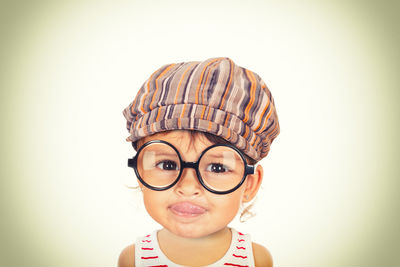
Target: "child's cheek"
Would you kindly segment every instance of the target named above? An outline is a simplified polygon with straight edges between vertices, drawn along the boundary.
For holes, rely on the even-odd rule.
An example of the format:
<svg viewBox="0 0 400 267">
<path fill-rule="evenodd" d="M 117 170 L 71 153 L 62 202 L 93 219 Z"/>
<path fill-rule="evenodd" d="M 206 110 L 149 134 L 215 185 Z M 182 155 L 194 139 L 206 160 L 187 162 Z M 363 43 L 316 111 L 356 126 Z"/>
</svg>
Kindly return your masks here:
<svg viewBox="0 0 400 267">
<path fill-rule="evenodd" d="M 219 198 L 214 201 L 214 205 L 217 209 L 221 211 L 228 217 L 232 217 L 232 218 L 236 215 L 240 208 L 241 203 L 242 193 L 238 190 L 234 192 L 226 195 L 216 196 Z"/>
<path fill-rule="evenodd" d="M 149 189 L 145 188 L 142 193 L 143 193 L 143 197 L 144 205 L 147 211 L 152 217 L 163 209 L 163 207 L 166 203 L 162 196 L 163 196 L 163 192 L 154 191 Z"/>
</svg>

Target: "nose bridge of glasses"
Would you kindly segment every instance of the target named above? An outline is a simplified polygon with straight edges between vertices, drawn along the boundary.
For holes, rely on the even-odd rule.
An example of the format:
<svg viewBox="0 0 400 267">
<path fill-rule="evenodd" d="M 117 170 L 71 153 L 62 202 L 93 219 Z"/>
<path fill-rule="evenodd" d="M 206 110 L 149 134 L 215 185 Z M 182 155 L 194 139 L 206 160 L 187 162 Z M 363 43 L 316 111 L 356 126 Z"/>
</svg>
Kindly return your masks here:
<svg viewBox="0 0 400 267">
<path fill-rule="evenodd" d="M 180 178 L 178 182 L 175 190 L 181 194 L 188 195 L 198 195 L 201 190 L 201 184 L 197 175 L 197 163 L 195 162 L 188 162 L 182 161 L 182 165 L 181 174 Z M 189 169 L 194 169 L 191 171 L 187 170 Z"/>
<path fill-rule="evenodd" d="M 183 161 L 182 164 L 182 169 L 186 168 L 190 168 L 197 169 L 198 163 L 196 162 L 187 162 Z"/>
</svg>

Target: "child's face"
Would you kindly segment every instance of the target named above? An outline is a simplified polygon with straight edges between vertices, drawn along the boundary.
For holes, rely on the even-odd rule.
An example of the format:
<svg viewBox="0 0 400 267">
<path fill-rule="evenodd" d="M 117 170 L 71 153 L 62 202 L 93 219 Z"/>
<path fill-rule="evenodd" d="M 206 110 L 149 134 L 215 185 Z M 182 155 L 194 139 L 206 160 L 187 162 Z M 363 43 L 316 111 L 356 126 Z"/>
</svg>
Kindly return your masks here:
<svg viewBox="0 0 400 267">
<path fill-rule="evenodd" d="M 197 178 L 196 171 L 191 168 L 185 168 L 179 181 L 176 185 L 169 189 L 164 191 L 156 191 L 149 189 L 142 185 L 143 196 L 146 209 L 152 218 L 159 223 L 165 228 L 171 232 L 182 237 L 194 238 L 206 236 L 221 230 L 229 224 L 237 214 L 245 194 L 248 195 L 249 188 L 254 188 L 254 175 L 249 175 L 243 185 L 233 192 L 228 194 L 222 195 L 215 194 L 208 191 L 201 185 Z M 164 133 L 160 133 L 143 138 L 139 143 L 142 144 L 151 140 L 163 140 L 168 142 L 177 148 L 183 160 L 193 162 L 197 161 L 202 151 L 213 144 L 208 139 L 201 135 L 195 135 L 192 140 L 189 132 L 185 131 L 172 131 Z M 250 199 L 254 196 L 255 192 L 250 192 Z"/>
</svg>

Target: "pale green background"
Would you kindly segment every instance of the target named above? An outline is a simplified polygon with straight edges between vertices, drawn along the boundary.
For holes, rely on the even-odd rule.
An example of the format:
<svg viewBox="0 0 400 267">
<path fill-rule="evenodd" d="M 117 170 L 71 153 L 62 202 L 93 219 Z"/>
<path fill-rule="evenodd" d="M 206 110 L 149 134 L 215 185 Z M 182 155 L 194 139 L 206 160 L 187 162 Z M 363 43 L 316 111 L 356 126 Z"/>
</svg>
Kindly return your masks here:
<svg viewBox="0 0 400 267">
<path fill-rule="evenodd" d="M 125 167 L 126 159 L 134 153 L 124 139 L 127 135 L 122 110 L 133 98 L 138 88 L 155 69 L 166 63 L 205 59 L 218 56 L 230 56 L 235 62 L 256 72 L 266 81 L 274 96 L 281 125 L 281 133 L 272 146 L 270 155 L 262 162 L 266 175 L 256 206 L 257 216 L 241 226 L 236 220 L 232 225 L 252 235 L 254 240 L 268 247 L 274 258 L 275 266 L 400 266 L 399 129 L 399 6 L 399 1 L 246 1 L 12 1 L 1 1 L 0 8 L 1 161 L 0 208 L 0 266 L 115 266 L 120 251 L 138 236 L 159 227 L 149 219 L 140 203 L 140 195 L 127 189 L 124 185 L 134 185 L 133 173 Z"/>
</svg>

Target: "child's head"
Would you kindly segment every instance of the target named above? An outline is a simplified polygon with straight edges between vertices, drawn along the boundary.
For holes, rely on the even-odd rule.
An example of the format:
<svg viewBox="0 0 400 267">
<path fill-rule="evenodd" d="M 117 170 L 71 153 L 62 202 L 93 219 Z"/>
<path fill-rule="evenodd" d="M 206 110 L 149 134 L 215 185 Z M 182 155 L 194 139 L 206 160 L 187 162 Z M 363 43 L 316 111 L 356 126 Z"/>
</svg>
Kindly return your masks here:
<svg viewBox="0 0 400 267">
<path fill-rule="evenodd" d="M 181 236 L 198 237 L 212 233 L 224 227 L 234 218 L 242 203 L 250 201 L 255 196 L 261 183 L 263 171 L 260 165 L 254 169 L 253 165 L 268 154 L 272 142 L 279 133 L 279 124 L 272 96 L 265 84 L 257 74 L 236 65 L 229 58 L 214 58 L 201 62 L 191 62 L 165 65 L 152 74 L 139 91 L 135 99 L 124 111 L 130 136 L 126 140 L 132 142 L 138 153 L 130 162 L 135 169 L 142 189 L 146 209 L 153 218 L 167 229 Z"/>
</svg>

